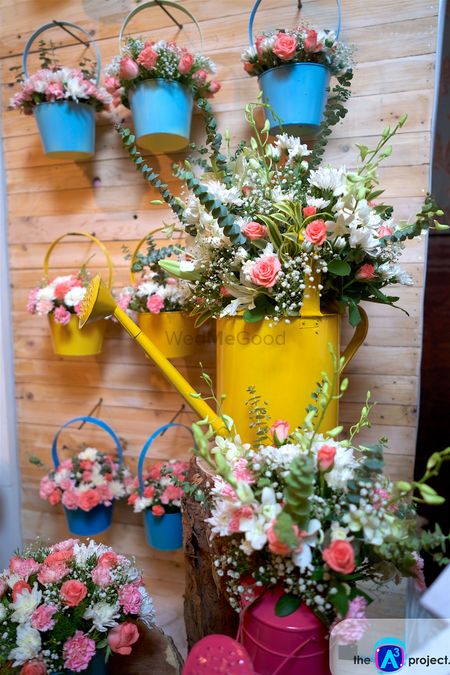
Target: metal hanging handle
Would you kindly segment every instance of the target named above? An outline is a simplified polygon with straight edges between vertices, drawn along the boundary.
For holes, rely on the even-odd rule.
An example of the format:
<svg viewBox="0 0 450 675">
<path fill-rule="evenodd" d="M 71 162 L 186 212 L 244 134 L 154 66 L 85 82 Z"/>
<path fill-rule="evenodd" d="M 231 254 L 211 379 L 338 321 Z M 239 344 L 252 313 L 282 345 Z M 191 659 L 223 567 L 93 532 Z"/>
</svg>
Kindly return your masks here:
<svg viewBox="0 0 450 675">
<path fill-rule="evenodd" d="M 361 321 L 357 325 L 354 333 L 351 339 L 343 353 L 342 356 L 345 360 L 345 364 L 344 368 L 346 368 L 358 350 L 363 344 L 368 332 L 369 323 L 367 314 L 363 308 L 359 306 L 359 310 L 361 317 Z"/>
<path fill-rule="evenodd" d="M 140 250 L 143 245 L 147 240 L 149 236 L 152 236 L 158 232 L 166 230 L 164 226 L 153 229 L 149 232 L 143 236 L 136 246 L 133 252 L 131 257 L 130 270 L 130 278 L 133 285 L 136 278 L 136 273 L 131 270 L 135 261 Z"/>
<path fill-rule="evenodd" d="M 76 231 L 72 232 L 69 232 L 62 235 L 53 241 L 50 245 L 46 253 L 44 260 L 44 276 L 47 281 L 48 279 L 49 261 L 52 252 L 59 242 L 64 238 L 68 236 L 83 236 L 89 239 L 97 245 L 104 254 L 108 268 L 108 288 L 112 288 L 113 267 L 110 255 L 107 249 L 103 243 L 92 234 L 80 231 Z"/>
<path fill-rule="evenodd" d="M 203 38 L 201 29 L 193 14 L 184 7 L 170 0 L 151 0 L 149 1 L 137 6 L 128 14 L 123 23 L 119 35 L 119 48 L 121 52 L 123 48 L 122 45 L 124 32 L 131 20 L 141 11 L 148 8 L 166 6 L 174 8 L 186 14 L 192 21 L 195 25 L 199 33 L 201 46 L 203 49 Z"/>
<path fill-rule="evenodd" d="M 146 454 L 156 438 L 162 435 L 166 431 L 170 428 L 175 427 L 180 427 L 185 429 L 189 431 L 194 439 L 192 430 L 189 426 L 179 423 L 170 422 L 158 428 L 150 437 L 145 444 L 142 450 L 139 458 L 138 467 L 138 475 L 140 494 L 142 497 L 145 488 L 142 474 L 143 470 L 144 463 L 146 458 Z"/>
<path fill-rule="evenodd" d="M 263 0 L 256 0 L 252 9 L 249 20 L 248 29 L 249 38 L 251 46 L 255 45 L 254 44 L 253 33 L 253 26 L 256 14 L 257 11 L 262 1 Z M 341 0 L 336 0 L 337 5 L 338 17 L 338 22 L 336 32 L 336 36 L 338 40 L 340 34 L 341 28 Z"/>
<path fill-rule="evenodd" d="M 111 437 L 115 444 L 119 459 L 119 464 L 123 466 L 123 448 L 120 440 L 112 428 L 100 419 L 87 416 L 74 418 L 62 425 L 56 434 L 52 442 L 51 453 L 55 469 L 59 466 L 60 463 L 57 450 L 57 445 L 60 434 L 63 430 L 71 425 L 79 422 L 90 423 L 102 429 Z"/>
<path fill-rule="evenodd" d="M 101 69 L 101 56 L 97 45 L 90 34 L 86 30 L 79 26 L 70 22 L 62 21 L 58 21 L 57 23 L 51 22 L 43 25 L 36 30 L 29 38 L 25 46 L 22 58 L 22 67 L 25 77 L 28 77 L 27 62 L 28 56 L 32 45 L 38 36 L 51 28 L 66 26 L 76 29 L 83 33 L 88 39 L 91 47 L 94 49 L 97 63 L 96 78 L 97 87 L 100 81 Z"/>
</svg>

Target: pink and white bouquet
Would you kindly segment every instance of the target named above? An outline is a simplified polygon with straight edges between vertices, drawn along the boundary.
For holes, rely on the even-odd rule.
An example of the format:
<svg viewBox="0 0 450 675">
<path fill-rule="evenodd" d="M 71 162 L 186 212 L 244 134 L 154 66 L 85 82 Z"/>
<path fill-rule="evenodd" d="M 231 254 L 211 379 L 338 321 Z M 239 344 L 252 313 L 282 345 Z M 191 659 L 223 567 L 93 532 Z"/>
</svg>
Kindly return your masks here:
<svg viewBox="0 0 450 675">
<path fill-rule="evenodd" d="M 187 480 L 188 462 L 177 460 L 170 460 L 166 462 L 159 462 L 144 470 L 142 478 L 144 489 L 141 495 L 139 478 L 135 478 L 131 487 L 128 504 L 132 505 L 135 513 L 151 509 L 154 516 L 162 516 L 166 513 L 175 513 L 181 510 L 181 501 L 184 491 L 182 484 Z"/>
<path fill-rule="evenodd" d="M 168 42 L 164 40 L 156 42 L 132 38 L 128 38 L 122 56 L 117 56 L 105 69 L 105 85 L 107 90 L 113 97 L 113 103 L 117 106 L 121 103 L 129 108 L 128 97 L 129 90 L 141 82 L 150 79 L 159 79 L 178 82 L 191 90 L 195 98 L 211 96 L 218 92 L 220 88 L 220 83 L 210 79 L 210 75 L 216 73 L 216 67 L 210 59 L 200 54 L 193 54 L 185 48 L 179 46 L 174 42 Z"/>
<path fill-rule="evenodd" d="M 132 482 L 132 477 L 128 469 L 119 463 L 116 458 L 109 454 L 92 447 L 87 447 L 79 453 L 63 461 L 55 468 L 42 478 L 40 485 L 40 497 L 48 501 L 53 506 L 62 503 L 64 507 L 71 510 L 78 509 L 88 512 L 99 505 L 110 506 L 113 501 L 127 496 Z"/>
<path fill-rule="evenodd" d="M 31 76 L 20 82 L 20 90 L 10 99 L 10 106 L 30 115 L 35 107 L 42 103 L 52 103 L 62 101 L 69 101 L 91 105 L 97 111 L 101 111 L 108 107 L 113 99 L 104 88 L 99 86 L 80 69 L 76 68 L 57 67 L 55 68 L 42 68 Z"/>
<path fill-rule="evenodd" d="M 352 69 L 352 49 L 343 43 L 338 41 L 336 34 L 332 31 L 315 29 L 306 25 L 301 25 L 294 29 L 280 29 L 272 31 L 267 31 L 255 38 L 255 44 L 244 51 L 241 57 L 246 72 L 252 76 L 256 76 L 273 67 L 294 63 L 317 63 L 326 66 L 333 75 L 340 76 Z"/>
<path fill-rule="evenodd" d="M 111 548 L 90 540 L 82 544 L 77 539 L 70 539 L 51 546 L 34 544 L 12 558 L 9 567 L 0 574 L 0 627 L 2 638 L 0 645 L 0 672 L 24 675 L 41 675 L 60 672 L 64 669 L 76 672 L 86 671 L 96 653 L 107 659 L 111 652 L 128 656 L 139 638 L 137 619 L 150 626 L 155 620 L 152 601 L 143 585 L 142 574 L 129 559 L 116 553 Z"/>
<path fill-rule="evenodd" d="M 261 444 L 254 447 L 242 442 L 229 418 L 224 417 L 224 428 L 230 431 L 222 437 L 216 436 L 206 422 L 193 425 L 196 444 L 195 452 L 212 466 L 217 474 L 212 491 L 212 512 L 209 521 L 214 536 L 220 538 L 220 554 L 215 561 L 216 574 L 222 579 L 231 604 L 238 611 L 270 587 L 280 586 L 285 590 L 276 611 L 287 615 L 304 602 L 328 627 L 345 618 L 364 619 L 366 606 L 373 600 L 369 592 L 374 592 L 389 581 L 411 576 L 420 588 L 424 587 L 422 551 L 431 552 L 438 561 L 446 565 L 445 546 L 449 539 L 438 527 L 432 532 L 420 531 L 415 503 L 441 504 L 445 501 L 427 482 L 450 457 L 450 448 L 430 458 L 425 475 L 421 480 L 393 482 L 383 475 L 383 441 L 373 446 L 356 444 L 356 435 L 367 425 L 371 404 L 367 401 L 360 419 L 347 436 L 340 438 L 342 426 L 323 434 L 317 431 L 322 416 L 334 395 L 333 379 L 325 378 L 302 425 L 292 430 L 284 420 L 267 421 L 265 417 L 257 424 Z M 341 388 L 343 393 L 348 383 L 343 381 Z"/>
<path fill-rule="evenodd" d="M 90 277 L 85 268 L 81 268 L 80 272 L 56 277 L 50 282 L 44 281 L 41 285 L 31 289 L 28 299 L 27 310 L 32 314 L 45 315 L 52 314 L 56 323 L 67 325 L 73 315 L 78 315 L 82 301 L 85 295 L 87 287 L 89 283 Z"/>
</svg>

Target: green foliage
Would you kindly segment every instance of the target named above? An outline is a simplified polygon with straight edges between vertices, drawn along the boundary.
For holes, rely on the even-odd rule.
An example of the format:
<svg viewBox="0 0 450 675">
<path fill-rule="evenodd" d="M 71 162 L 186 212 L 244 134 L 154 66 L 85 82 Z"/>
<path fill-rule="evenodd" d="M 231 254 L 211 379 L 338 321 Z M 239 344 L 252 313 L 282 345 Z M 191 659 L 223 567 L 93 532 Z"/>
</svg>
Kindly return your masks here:
<svg viewBox="0 0 450 675">
<path fill-rule="evenodd" d="M 250 423 L 249 424 L 250 429 L 256 430 L 256 440 L 255 445 L 258 446 L 264 443 L 268 439 L 270 416 L 267 410 L 267 402 L 262 400 L 262 398 L 257 392 L 254 386 L 249 386 L 246 391 L 250 394 L 250 398 L 245 402 L 248 409 Z"/>
<path fill-rule="evenodd" d="M 286 478 L 285 499 L 286 505 L 284 511 L 289 514 L 300 529 L 306 528 L 310 519 L 310 498 L 314 491 L 315 471 L 315 467 L 313 458 L 308 456 L 300 455 L 292 461 L 290 473 Z"/>
<path fill-rule="evenodd" d="M 301 598 L 297 596 L 285 594 L 280 597 L 276 604 L 275 609 L 275 614 L 280 617 L 288 616 L 298 609 L 301 604 Z"/>
<path fill-rule="evenodd" d="M 153 280 L 157 283 L 164 284 L 169 275 L 158 263 L 167 258 L 171 257 L 173 253 L 182 251 L 179 247 L 172 245 L 160 247 L 156 245 L 152 234 L 149 234 L 146 241 L 147 245 L 147 250 L 145 254 L 139 251 L 134 257 L 131 267 L 131 271 L 135 273 L 142 272 L 147 269 L 152 271 L 154 275 Z M 126 257 L 130 258 L 131 254 L 128 248 L 124 247 L 126 253 Z"/>
</svg>

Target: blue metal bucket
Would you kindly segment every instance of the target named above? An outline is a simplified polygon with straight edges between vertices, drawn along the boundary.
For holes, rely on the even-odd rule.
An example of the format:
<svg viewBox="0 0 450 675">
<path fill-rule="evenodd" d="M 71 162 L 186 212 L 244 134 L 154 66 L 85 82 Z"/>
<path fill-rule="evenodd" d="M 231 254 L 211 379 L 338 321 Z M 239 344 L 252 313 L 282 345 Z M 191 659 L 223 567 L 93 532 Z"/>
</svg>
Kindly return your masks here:
<svg viewBox="0 0 450 675">
<path fill-rule="evenodd" d="M 95 507 L 90 511 L 86 512 L 81 509 L 70 509 L 64 508 L 68 526 L 70 533 L 80 536 L 93 536 L 105 531 L 109 528 L 112 522 L 114 502 L 109 507 L 102 504 Z"/>
<path fill-rule="evenodd" d="M 40 133 L 44 151 L 46 155 L 57 158 L 77 160 L 92 157 L 95 151 L 95 110 L 91 105 L 69 101 L 58 101 L 50 103 L 42 103 L 35 107 L 34 113 Z"/>
<path fill-rule="evenodd" d="M 107 675 L 108 671 L 108 667 L 105 661 L 105 656 L 104 652 L 98 652 L 91 661 L 87 669 L 81 672 L 86 675 Z M 50 675 L 75 675 L 74 671 L 70 670 L 65 670 L 53 673 Z"/>
<path fill-rule="evenodd" d="M 183 544 L 181 512 L 171 513 L 167 513 L 162 516 L 154 516 L 151 510 L 145 510 L 144 515 L 145 530 L 149 545 L 159 550 L 173 551 L 181 548 Z"/>
<path fill-rule="evenodd" d="M 134 122 L 136 141 L 139 146 L 155 154 L 176 152 L 185 149 L 189 143 L 193 103 L 193 93 L 178 82 L 161 79 L 149 79 L 140 83 L 129 92 L 129 100 Z"/>
<path fill-rule="evenodd" d="M 270 109 L 264 111 L 269 122 L 271 135 L 285 132 L 293 135 L 310 134 L 316 132 L 323 118 L 327 97 L 327 89 L 330 78 L 330 72 L 324 65 L 313 63 L 294 63 L 275 67 L 264 72 L 258 78 L 264 102 L 269 104 L 277 116 L 281 119 L 281 123 L 275 118 Z"/>
</svg>

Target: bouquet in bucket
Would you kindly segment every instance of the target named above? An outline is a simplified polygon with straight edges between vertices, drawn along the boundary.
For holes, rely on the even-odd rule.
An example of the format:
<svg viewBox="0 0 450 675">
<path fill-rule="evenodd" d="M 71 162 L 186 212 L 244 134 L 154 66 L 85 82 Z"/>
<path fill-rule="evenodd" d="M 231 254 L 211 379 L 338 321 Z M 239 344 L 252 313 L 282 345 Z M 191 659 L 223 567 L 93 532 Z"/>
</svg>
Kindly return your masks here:
<svg viewBox="0 0 450 675">
<path fill-rule="evenodd" d="M 140 512 L 150 509 L 154 516 L 162 516 L 167 513 L 176 513 L 180 511 L 182 497 L 184 493 L 182 484 L 187 480 L 188 462 L 177 460 L 170 460 L 166 462 L 159 462 L 144 470 L 142 477 L 143 491 L 141 495 L 139 478 L 135 478 L 131 486 L 128 504 L 133 506 L 134 512 Z"/>
<path fill-rule="evenodd" d="M 113 456 L 92 447 L 86 447 L 81 452 L 63 461 L 42 478 L 40 485 L 40 497 L 54 506 L 60 503 L 69 510 L 81 509 L 83 511 L 88 512 L 100 505 L 111 506 L 114 500 L 120 499 L 128 495 L 133 480 L 130 471 Z"/>
<path fill-rule="evenodd" d="M 431 456 L 424 476 L 421 480 L 393 482 L 382 474 L 384 440 L 375 445 L 358 444 L 357 436 L 369 423 L 371 404 L 368 397 L 359 421 L 342 437 L 342 426 L 319 434 L 317 430 L 336 389 L 344 362 L 335 360 L 335 373 L 332 379 L 325 375 L 302 425 L 292 430 L 284 420 L 271 421 L 268 415 L 254 415 L 258 429 L 259 442 L 253 446 L 242 443 L 231 418 L 223 417 L 228 434 L 223 437 L 216 436 L 206 421 L 193 425 L 197 454 L 211 465 L 217 474 L 211 494 L 212 506 L 209 522 L 214 536 L 220 538 L 220 554 L 215 561 L 216 574 L 222 578 L 231 605 L 238 611 L 252 603 L 269 588 L 277 587 L 283 591 L 275 607 L 277 616 L 286 616 L 305 605 L 329 628 L 345 618 L 364 619 L 367 605 L 372 601 L 372 593 L 392 580 L 410 576 L 420 588 L 424 587 L 422 552 L 430 553 L 442 564 L 448 564 L 444 549 L 449 538 L 436 526 L 434 531 L 419 530 L 416 503 L 441 504 L 445 501 L 427 482 L 450 457 L 450 448 Z M 346 635 L 344 622 L 341 637 L 343 643 L 356 639 L 354 630 Z M 347 379 L 340 386 L 339 398 L 348 386 Z M 354 629 L 364 628 L 364 620 Z"/>
<path fill-rule="evenodd" d="M 27 310 L 32 314 L 37 314 L 42 316 L 51 314 L 55 322 L 66 326 L 70 322 L 72 315 L 78 315 L 80 307 L 90 280 L 90 275 L 84 266 L 78 273 L 55 277 L 52 281 L 43 281 L 40 285 L 33 288 L 29 294 L 27 306 Z"/>
<path fill-rule="evenodd" d="M 443 215 L 429 196 L 411 223 L 394 221 L 392 206 L 379 201 L 383 191 L 378 184 L 377 167 L 392 151 L 389 141 L 406 122 L 405 115 L 394 128 L 386 127 L 375 148 L 360 146 L 360 162 L 355 170 L 320 165 L 325 143 L 323 134 L 312 151 L 296 137 L 281 133 L 270 142 L 268 122 L 259 130 L 254 119 L 255 103 L 246 107 L 246 117 L 253 131 L 253 139 L 240 143 L 236 152 L 225 156 L 221 151 L 222 137 L 216 131 L 216 123 L 206 100 L 201 105 L 206 123 L 210 162 L 201 178 L 196 178 L 191 162 L 175 169 L 176 176 L 186 182 L 190 194 L 184 199 L 172 196 L 154 171 L 143 162 L 129 130 L 120 129 L 123 143 L 137 167 L 148 181 L 158 189 L 179 220 L 180 226 L 187 238 L 183 261 L 161 261 L 160 265 L 171 274 L 188 282 L 191 290 L 191 308 L 199 324 L 207 319 L 243 314 L 244 320 L 253 322 L 268 318 L 278 322 L 301 314 L 305 295 L 312 291 L 320 294 L 322 309 L 348 311 L 351 324 L 356 326 L 360 320 L 359 303 L 365 301 L 394 305 L 399 298 L 385 293 L 384 289 L 391 284 L 411 284 L 412 280 L 399 264 L 405 240 L 418 236 L 430 227 L 445 228 L 436 220 Z"/>
<path fill-rule="evenodd" d="M 65 669 L 75 672 L 82 672 L 88 669 L 94 658 L 106 659 L 113 653 L 128 655 L 139 638 L 138 620 L 150 625 L 154 622 L 153 604 L 143 584 L 141 573 L 128 558 L 118 554 L 108 547 L 90 540 L 85 543 L 70 539 L 48 547 L 38 543 L 11 558 L 9 568 L 0 573 L 0 622 L 2 633 L 0 648 L 0 672 L 17 673 L 21 675 L 42 675 L 61 672 Z"/>
<path fill-rule="evenodd" d="M 216 67 L 210 59 L 200 54 L 192 54 L 185 48 L 180 47 L 176 43 L 163 40 L 156 42 L 133 38 L 127 38 L 122 56 L 117 56 L 105 69 L 105 86 L 113 97 L 113 102 L 115 106 L 122 104 L 129 108 L 129 91 L 141 82 L 152 79 L 159 79 L 178 82 L 190 90 L 195 98 L 214 95 L 220 88 L 219 82 L 210 79 L 210 75 L 216 73 Z"/>
<path fill-rule="evenodd" d="M 269 69 L 277 66 L 294 63 L 317 63 L 326 66 L 332 74 L 339 77 L 352 70 L 352 49 L 338 40 L 334 31 L 316 29 L 305 25 L 301 25 L 291 30 L 285 29 L 266 31 L 256 37 L 254 46 L 249 47 L 242 53 L 241 58 L 245 71 L 252 76 L 257 76 Z"/>
</svg>

